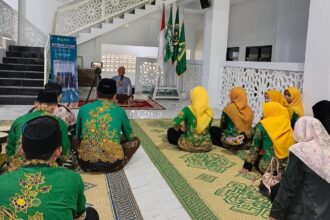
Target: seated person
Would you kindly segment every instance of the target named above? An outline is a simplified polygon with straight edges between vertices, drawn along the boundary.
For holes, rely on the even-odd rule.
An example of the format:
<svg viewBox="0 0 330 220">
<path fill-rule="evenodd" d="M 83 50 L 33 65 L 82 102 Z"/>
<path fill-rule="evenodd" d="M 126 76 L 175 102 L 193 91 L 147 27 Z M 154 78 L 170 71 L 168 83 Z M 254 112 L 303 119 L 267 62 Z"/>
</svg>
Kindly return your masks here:
<svg viewBox="0 0 330 220">
<path fill-rule="evenodd" d="M 23 127 L 22 134 L 22 147 L 25 159 L 22 165 L 18 170 L 4 174 L 0 176 L 0 219 L 43 219 L 84 219 L 87 213 L 87 218 L 98 219 L 98 215 L 95 209 L 91 208 L 85 208 L 86 200 L 84 193 L 84 184 L 80 176 L 72 171 L 57 166 L 56 159 L 60 157 L 62 149 L 61 144 L 61 138 L 62 132 L 58 120 L 51 116 L 40 116 L 30 119 Z"/>
<path fill-rule="evenodd" d="M 123 109 L 115 104 L 116 94 L 116 80 L 104 78 L 100 82 L 97 89 L 98 100 L 92 103 L 89 103 L 81 107 L 77 119 L 76 131 L 78 142 L 80 143 L 78 147 L 78 162 L 81 168 L 86 171 L 105 172 L 111 172 L 123 168 L 128 162 L 140 145 L 140 142 L 138 138 L 133 136 L 133 134 L 128 117 Z"/>
<path fill-rule="evenodd" d="M 273 90 L 267 90 L 269 91 L 265 92 L 264 96 L 266 104 L 268 102 L 277 102 L 283 106 L 287 108 L 289 108 L 289 105 L 287 101 L 282 93 L 276 90 L 272 89 Z"/>
<path fill-rule="evenodd" d="M 20 165 L 22 153 L 21 149 L 22 141 L 22 129 L 26 122 L 34 118 L 45 115 L 52 115 L 57 106 L 57 93 L 48 91 L 40 90 L 37 99 L 37 103 L 34 111 L 26 114 L 16 119 L 13 123 L 10 129 L 7 142 L 6 150 L 7 160 L 10 165 L 9 170 L 17 169 Z M 61 161 L 64 161 L 68 159 L 70 149 L 70 145 L 68 137 L 68 130 L 66 125 L 64 121 L 58 117 L 54 116 L 54 117 L 58 122 L 60 126 L 62 134 L 62 140 L 61 144 L 62 148 Z M 14 158 L 14 161 L 11 160 Z"/>
<path fill-rule="evenodd" d="M 240 149 L 244 148 L 252 141 L 253 131 L 252 125 L 253 119 L 253 114 L 252 110 L 248 104 L 247 96 L 244 88 L 238 87 L 231 89 L 230 98 L 231 102 L 224 107 L 220 122 L 220 127 L 212 126 L 210 130 L 211 138 L 213 144 L 222 147 L 227 147 L 233 149 Z"/>
<path fill-rule="evenodd" d="M 73 134 L 75 134 L 75 130 L 76 118 L 73 112 L 67 107 L 61 104 L 60 105 L 60 101 L 62 96 L 62 87 L 58 83 L 54 83 L 48 82 L 50 83 L 45 84 L 45 91 L 51 91 L 56 92 L 58 102 L 57 107 L 52 114 L 62 119 L 66 124 L 70 133 Z M 35 107 L 29 111 L 29 112 L 33 112 L 35 109 Z"/>
<path fill-rule="evenodd" d="M 322 220 L 329 219 L 330 213 L 330 202 L 329 198 L 330 184 L 330 167 L 329 163 L 330 151 L 330 137 L 319 121 L 313 117 L 303 116 L 296 123 L 294 131 L 294 137 L 298 143 L 290 147 L 290 153 L 288 166 L 282 178 L 279 190 L 271 209 L 270 214 L 270 220 L 279 220 L 283 219 L 288 220 L 308 220 L 315 219 Z"/>
<path fill-rule="evenodd" d="M 322 124 L 325 128 L 327 131 L 329 135 L 330 133 L 330 101 L 324 100 L 317 103 L 312 107 L 313 111 L 314 117 L 321 121 Z"/>
<path fill-rule="evenodd" d="M 54 115 L 60 118 L 65 122 L 67 126 L 69 131 L 74 134 L 75 132 L 76 118 L 73 112 L 67 107 L 59 103 L 61 99 L 62 95 L 62 88 L 59 84 L 55 83 L 47 83 L 45 86 L 45 90 L 48 91 L 55 91 L 57 94 L 58 100 L 58 104 L 53 114 Z"/>
<path fill-rule="evenodd" d="M 209 105 L 209 101 L 208 94 L 205 88 L 198 86 L 192 89 L 190 96 L 191 104 L 183 109 L 174 120 L 174 127 L 167 130 L 167 136 L 169 143 L 176 145 L 182 150 L 190 152 L 209 152 L 212 148 L 212 144 L 209 130 L 212 122 L 213 116 L 212 110 Z"/>
<path fill-rule="evenodd" d="M 265 102 L 272 102 L 270 101 L 276 102 L 280 104 L 286 108 L 287 108 L 288 111 L 290 115 L 290 118 L 292 129 L 294 129 L 294 124 L 297 119 L 298 119 L 297 114 L 294 114 L 292 109 L 289 105 L 289 104 L 283 94 L 276 90 L 269 90 L 264 94 L 265 98 Z"/>
<path fill-rule="evenodd" d="M 124 76 L 125 74 L 125 67 L 122 66 L 118 68 L 118 75 L 113 77 L 112 80 L 113 78 L 116 82 L 117 84 L 117 90 L 116 99 L 119 101 L 117 102 L 122 104 L 128 102 L 131 97 L 132 99 L 132 87 L 131 82 L 129 78 Z"/>
<path fill-rule="evenodd" d="M 299 89 L 295 87 L 290 87 L 285 90 L 284 93 L 285 98 L 289 104 L 289 112 L 291 121 L 291 125 L 293 129 L 294 127 L 294 125 L 297 120 L 304 115 L 304 111 L 303 104 L 301 99 L 301 95 Z"/>
<path fill-rule="evenodd" d="M 293 131 L 291 127 L 289 116 L 286 108 L 276 102 L 269 102 L 263 104 L 263 118 L 256 126 L 253 140 L 252 145 L 243 166 L 243 171 L 251 171 L 254 165 L 259 172 L 264 173 L 268 167 L 273 157 L 277 158 L 279 162 L 281 172 L 285 169 L 289 152 L 288 148 L 295 143 L 293 136 Z M 259 156 L 262 149 L 265 153 L 261 156 Z"/>
</svg>

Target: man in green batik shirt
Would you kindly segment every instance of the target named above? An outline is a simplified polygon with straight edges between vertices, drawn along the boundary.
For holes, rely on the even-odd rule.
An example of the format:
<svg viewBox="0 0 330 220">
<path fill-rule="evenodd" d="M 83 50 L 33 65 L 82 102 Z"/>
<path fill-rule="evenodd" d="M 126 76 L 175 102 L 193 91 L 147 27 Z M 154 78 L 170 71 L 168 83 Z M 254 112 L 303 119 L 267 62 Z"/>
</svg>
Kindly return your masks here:
<svg viewBox="0 0 330 220">
<path fill-rule="evenodd" d="M 23 128 L 22 135 L 22 150 L 25 156 L 25 160 L 20 168 L 15 171 L 6 173 L 0 176 L 0 219 L 26 219 L 41 220 L 45 219 L 49 220 L 90 219 L 98 219 L 98 215 L 95 209 L 91 208 L 85 208 L 86 200 L 84 193 L 84 184 L 80 176 L 74 172 L 61 167 L 57 167 L 56 160 L 61 154 L 61 129 L 57 119 L 50 116 L 41 116 L 28 121 Z"/>
<path fill-rule="evenodd" d="M 132 128 L 131 128 L 129 120 L 125 112 L 122 108 L 115 104 L 116 96 L 116 80 L 106 78 L 101 80 L 97 88 L 98 100 L 94 102 L 87 104 L 80 108 L 77 120 L 76 129 L 76 133 L 79 144 L 78 151 L 78 161 L 81 168 L 86 171 L 105 172 L 115 171 L 124 167 L 138 148 L 140 144 L 139 139 L 133 136 Z"/>
<path fill-rule="evenodd" d="M 22 140 L 22 130 L 25 123 L 30 120 L 39 116 L 48 115 L 52 116 L 53 112 L 57 106 L 57 93 L 48 91 L 42 90 L 38 93 L 36 108 L 35 112 L 28 113 L 16 119 L 12 125 L 9 134 L 6 149 L 6 153 L 8 162 L 11 163 L 10 170 L 15 169 L 19 166 L 19 159 L 22 154 L 21 146 Z M 61 161 L 68 159 L 70 149 L 70 145 L 68 137 L 68 128 L 63 120 L 55 116 L 53 116 L 59 123 L 61 129 L 62 135 L 61 147 L 62 147 Z M 15 156 L 15 160 L 12 160 L 14 157 Z"/>
</svg>

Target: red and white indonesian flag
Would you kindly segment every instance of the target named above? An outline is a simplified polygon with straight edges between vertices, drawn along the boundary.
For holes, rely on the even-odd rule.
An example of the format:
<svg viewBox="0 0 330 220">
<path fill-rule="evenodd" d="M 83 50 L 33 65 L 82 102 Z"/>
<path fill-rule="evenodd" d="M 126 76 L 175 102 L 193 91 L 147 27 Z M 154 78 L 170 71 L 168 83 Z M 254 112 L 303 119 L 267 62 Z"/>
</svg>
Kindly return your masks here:
<svg viewBox="0 0 330 220">
<path fill-rule="evenodd" d="M 164 70 L 164 56 L 165 38 L 165 7 L 163 3 L 163 9 L 162 14 L 161 25 L 159 37 L 158 57 L 158 63 L 161 69 Z"/>
</svg>

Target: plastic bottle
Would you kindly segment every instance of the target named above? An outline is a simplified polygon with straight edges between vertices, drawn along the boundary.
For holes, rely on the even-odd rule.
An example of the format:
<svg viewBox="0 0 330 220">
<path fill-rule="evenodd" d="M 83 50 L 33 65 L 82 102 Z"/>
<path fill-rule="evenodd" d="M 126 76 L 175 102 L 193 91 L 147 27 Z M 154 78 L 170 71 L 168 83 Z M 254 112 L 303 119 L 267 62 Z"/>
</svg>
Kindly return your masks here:
<svg viewBox="0 0 330 220">
<path fill-rule="evenodd" d="M 127 95 L 130 96 L 131 96 L 131 86 L 132 85 L 128 84 L 127 89 Z"/>
</svg>

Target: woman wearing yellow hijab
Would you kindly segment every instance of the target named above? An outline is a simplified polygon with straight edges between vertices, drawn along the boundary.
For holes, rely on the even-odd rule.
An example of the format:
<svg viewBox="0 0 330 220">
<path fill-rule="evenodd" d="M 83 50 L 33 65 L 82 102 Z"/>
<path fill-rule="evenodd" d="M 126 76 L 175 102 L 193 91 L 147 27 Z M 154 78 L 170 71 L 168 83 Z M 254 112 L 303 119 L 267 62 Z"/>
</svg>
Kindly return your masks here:
<svg viewBox="0 0 330 220">
<path fill-rule="evenodd" d="M 277 102 L 283 106 L 287 108 L 289 108 L 289 105 L 287 101 L 282 93 L 276 90 L 272 89 L 273 90 L 267 90 L 269 91 L 265 92 L 265 102 Z"/>
<path fill-rule="evenodd" d="M 282 170 L 286 167 L 289 150 L 288 152 L 289 147 L 295 143 L 293 136 L 293 131 L 291 127 L 290 122 L 289 115 L 287 109 L 280 104 L 276 102 L 269 102 L 263 104 L 263 119 L 256 125 L 253 143 L 243 166 L 245 170 L 251 171 L 253 166 L 257 166 L 256 168 L 262 173 L 264 173 L 273 157 L 278 159 Z M 259 152 L 263 149 L 264 151 L 262 158 L 259 158 Z"/>
<path fill-rule="evenodd" d="M 245 147 L 251 140 L 253 133 L 252 125 L 253 119 L 253 114 L 252 110 L 248 104 L 247 96 L 244 88 L 240 87 L 236 87 L 231 89 L 230 94 L 230 98 L 231 102 L 224 107 L 220 123 L 220 127 L 212 126 L 210 131 L 213 144 L 223 147 L 233 149 L 241 149 Z"/>
<path fill-rule="evenodd" d="M 213 117 L 213 113 L 209 105 L 209 101 L 208 94 L 205 88 L 198 86 L 191 90 L 190 96 L 191 104 L 183 109 L 173 121 L 174 123 L 174 127 L 167 130 L 167 136 L 169 143 L 176 145 L 181 149 L 185 151 L 194 152 L 206 152 L 211 150 L 212 146 L 209 131 L 210 126 L 212 122 Z"/>
<path fill-rule="evenodd" d="M 303 104 L 301 99 L 301 95 L 299 89 L 295 87 L 289 87 L 291 88 L 287 88 L 284 92 L 284 95 L 286 99 L 289 104 L 289 112 L 291 120 L 291 125 L 294 129 L 294 125 L 297 120 L 304 115 L 304 111 Z"/>
</svg>

